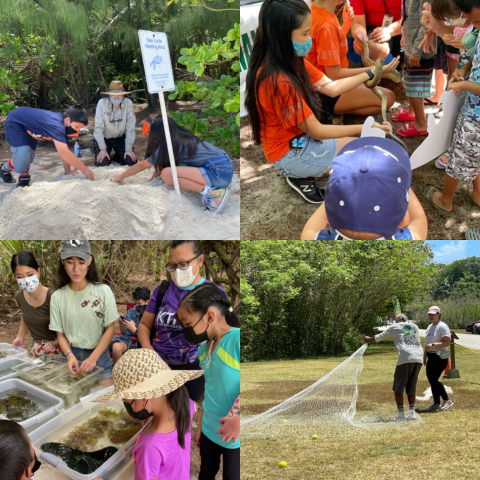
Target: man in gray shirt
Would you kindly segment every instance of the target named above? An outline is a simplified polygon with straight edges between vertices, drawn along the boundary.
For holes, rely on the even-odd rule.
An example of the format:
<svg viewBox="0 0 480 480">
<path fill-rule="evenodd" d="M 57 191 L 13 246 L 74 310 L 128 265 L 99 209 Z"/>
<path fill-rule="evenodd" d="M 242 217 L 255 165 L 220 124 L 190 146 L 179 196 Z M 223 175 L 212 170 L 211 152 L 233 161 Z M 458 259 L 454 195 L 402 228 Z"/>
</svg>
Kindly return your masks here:
<svg viewBox="0 0 480 480">
<path fill-rule="evenodd" d="M 95 166 L 106 166 L 110 165 L 112 160 L 124 165 L 130 166 L 135 164 L 137 160 L 133 148 L 133 144 L 135 140 L 135 127 L 136 119 L 133 110 L 133 102 L 124 96 L 130 92 L 125 91 L 122 81 L 111 81 L 108 92 L 101 92 L 107 94 L 108 98 L 101 99 L 98 103 L 96 110 L 94 136 L 96 142 L 94 146 L 95 160 Z M 115 155 L 111 156 L 112 149 L 115 151 Z"/>
<path fill-rule="evenodd" d="M 416 325 L 408 322 L 406 315 L 402 314 L 397 316 L 397 322 L 388 327 L 381 333 L 372 337 L 364 336 L 365 343 L 371 343 L 381 341 L 392 336 L 398 353 L 398 359 L 394 375 L 393 389 L 398 410 L 398 420 L 402 420 L 415 419 L 415 409 L 416 387 L 419 373 L 423 363 L 423 350 L 421 344 L 419 331 Z M 407 395 L 409 403 L 409 416 L 405 418 L 403 396 L 404 390 Z"/>
</svg>

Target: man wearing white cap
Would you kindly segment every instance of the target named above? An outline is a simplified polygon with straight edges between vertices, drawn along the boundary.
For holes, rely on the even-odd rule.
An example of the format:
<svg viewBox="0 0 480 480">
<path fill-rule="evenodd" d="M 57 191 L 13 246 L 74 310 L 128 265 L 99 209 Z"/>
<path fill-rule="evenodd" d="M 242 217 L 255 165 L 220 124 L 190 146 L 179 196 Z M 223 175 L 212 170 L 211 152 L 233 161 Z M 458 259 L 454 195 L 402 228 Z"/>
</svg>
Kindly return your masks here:
<svg viewBox="0 0 480 480">
<path fill-rule="evenodd" d="M 98 103 L 96 110 L 94 135 L 95 139 L 94 145 L 95 161 L 95 166 L 106 166 L 110 165 L 112 160 L 124 165 L 130 166 L 136 164 L 136 157 L 133 151 L 133 144 L 135 140 L 135 128 L 136 118 L 133 109 L 133 102 L 124 96 L 130 92 L 125 91 L 122 81 L 111 81 L 108 92 L 101 92 L 108 95 L 108 98 L 101 99 Z M 115 156 L 110 156 L 112 149 L 115 150 Z"/>
<path fill-rule="evenodd" d="M 441 321 L 441 312 L 439 306 L 431 306 L 428 311 L 430 323 L 426 330 L 426 342 L 423 362 L 426 367 L 426 374 L 431 387 L 434 403 L 425 410 L 430 411 L 446 410 L 455 404 L 449 398 L 444 386 L 439 380 L 440 376 L 447 366 L 450 354 L 448 347 L 450 343 L 451 335 L 448 325 Z M 442 405 L 440 405 L 440 396 L 444 400 Z"/>
</svg>

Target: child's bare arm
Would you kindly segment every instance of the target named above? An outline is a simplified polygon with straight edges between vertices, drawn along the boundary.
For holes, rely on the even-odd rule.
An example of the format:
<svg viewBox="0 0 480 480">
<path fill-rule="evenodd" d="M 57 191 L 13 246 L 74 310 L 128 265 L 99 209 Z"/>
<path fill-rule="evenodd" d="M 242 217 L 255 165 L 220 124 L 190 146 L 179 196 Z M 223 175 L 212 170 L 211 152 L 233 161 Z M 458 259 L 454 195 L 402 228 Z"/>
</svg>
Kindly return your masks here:
<svg viewBox="0 0 480 480">
<path fill-rule="evenodd" d="M 123 180 L 126 178 L 137 174 L 152 166 L 147 160 L 142 160 L 144 161 L 139 161 L 124 172 L 116 177 L 111 181 L 115 182 L 118 182 Z"/>
<path fill-rule="evenodd" d="M 469 81 L 462 80 L 464 81 L 454 82 L 453 82 L 449 84 L 449 88 L 458 92 L 467 91 L 474 94 L 478 96 L 480 96 L 480 83 Z"/>
<path fill-rule="evenodd" d="M 426 240 L 428 231 L 428 222 L 423 208 L 417 197 L 411 188 L 409 190 L 409 201 L 408 212 L 410 216 L 410 222 L 408 227 L 412 233 L 415 240 Z"/>
<path fill-rule="evenodd" d="M 319 231 L 326 228 L 328 221 L 326 214 L 325 206 L 323 203 L 310 218 L 307 222 L 302 232 L 301 237 L 302 240 L 315 240 L 317 235 Z"/>
<path fill-rule="evenodd" d="M 87 167 L 68 149 L 68 144 L 60 142 L 56 140 L 53 140 L 56 148 L 63 161 L 70 165 L 75 169 L 80 171 L 90 180 L 94 180 L 94 175 L 92 170 Z"/>
</svg>

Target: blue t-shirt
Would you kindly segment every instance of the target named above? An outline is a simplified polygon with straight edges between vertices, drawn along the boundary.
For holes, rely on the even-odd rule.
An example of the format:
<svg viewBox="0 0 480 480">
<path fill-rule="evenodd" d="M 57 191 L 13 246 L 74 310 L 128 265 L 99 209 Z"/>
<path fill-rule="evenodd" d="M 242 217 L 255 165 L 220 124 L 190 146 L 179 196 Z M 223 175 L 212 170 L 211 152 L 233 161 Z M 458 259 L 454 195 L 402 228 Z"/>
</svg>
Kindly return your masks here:
<svg viewBox="0 0 480 480">
<path fill-rule="evenodd" d="M 198 354 L 200 361 L 200 366 L 204 372 L 205 380 L 205 397 L 202 405 L 203 409 L 202 433 L 213 442 L 225 448 L 231 449 L 240 448 L 240 437 L 236 443 L 232 441 L 226 442 L 220 440 L 221 435 L 216 433 L 221 426 L 220 419 L 227 416 L 240 393 L 240 329 L 232 327 L 220 340 L 212 354 L 210 363 L 208 367 L 208 341 L 198 347 Z"/>
<path fill-rule="evenodd" d="M 341 240 L 344 238 L 333 229 L 324 229 L 319 231 L 316 237 L 316 240 Z M 413 236 L 411 232 L 408 227 L 406 227 L 397 230 L 391 239 L 398 240 L 413 240 Z"/>
<path fill-rule="evenodd" d="M 180 158 L 178 160 L 178 164 L 184 164 L 188 166 L 191 163 L 195 163 L 195 166 L 198 167 L 203 163 L 212 158 L 225 155 L 224 151 L 213 145 L 208 142 L 204 141 L 203 144 L 198 142 L 197 152 L 193 160 L 188 161 L 187 152 L 185 152 L 181 149 L 179 153 Z M 152 156 L 148 157 L 147 160 L 150 164 L 154 165 L 154 159 L 158 154 L 158 148 Z"/>
<path fill-rule="evenodd" d="M 8 114 L 6 118 L 5 125 L 6 139 L 12 147 L 29 146 L 35 151 L 38 140 L 56 140 L 62 143 L 67 143 L 68 141 L 64 124 L 64 119 L 62 113 L 55 112 L 27 107 L 19 107 Z"/>
<path fill-rule="evenodd" d="M 476 122 L 480 122 L 480 97 L 477 95 L 470 92 L 466 92 L 466 99 L 464 104 L 462 108 L 462 113 L 468 120 Z M 468 81 L 479 83 L 480 81 L 480 34 L 476 42 L 475 51 L 475 55 L 473 58 L 473 62 L 471 72 Z"/>
</svg>

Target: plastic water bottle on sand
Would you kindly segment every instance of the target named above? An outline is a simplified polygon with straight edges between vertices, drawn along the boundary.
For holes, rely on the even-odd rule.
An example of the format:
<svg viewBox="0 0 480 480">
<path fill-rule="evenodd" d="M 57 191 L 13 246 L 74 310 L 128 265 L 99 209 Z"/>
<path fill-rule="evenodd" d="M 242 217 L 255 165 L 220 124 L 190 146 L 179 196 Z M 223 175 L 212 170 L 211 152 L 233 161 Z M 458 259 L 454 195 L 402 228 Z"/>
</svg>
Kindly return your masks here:
<svg viewBox="0 0 480 480">
<path fill-rule="evenodd" d="M 77 139 L 74 148 L 74 153 L 79 159 L 82 156 L 81 149 L 78 143 L 78 141 Z"/>
</svg>

